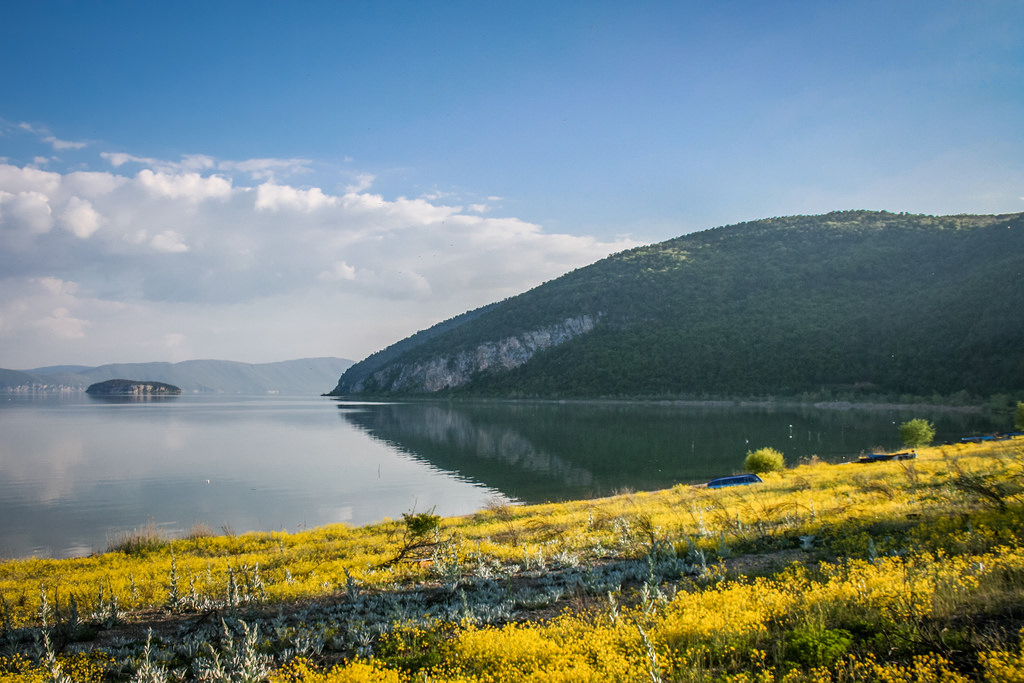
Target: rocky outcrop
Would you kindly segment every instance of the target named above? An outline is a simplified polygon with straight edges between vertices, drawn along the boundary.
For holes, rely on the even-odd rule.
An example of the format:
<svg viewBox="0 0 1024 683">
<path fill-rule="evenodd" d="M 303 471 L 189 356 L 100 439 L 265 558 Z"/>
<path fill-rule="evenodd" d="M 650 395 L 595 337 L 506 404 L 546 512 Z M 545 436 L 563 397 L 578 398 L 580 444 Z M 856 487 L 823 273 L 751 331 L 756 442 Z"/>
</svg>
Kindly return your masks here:
<svg viewBox="0 0 1024 683">
<path fill-rule="evenodd" d="M 387 393 L 431 393 L 465 384 L 477 373 L 489 371 L 507 371 L 527 363 L 537 352 L 557 346 L 593 330 L 598 320 L 598 316 L 583 315 L 572 318 L 567 318 L 558 323 L 490 342 L 484 342 L 472 349 L 436 356 L 427 360 L 387 365 L 349 387 L 338 386 L 346 393 L 361 393 L 365 391 Z"/>
</svg>

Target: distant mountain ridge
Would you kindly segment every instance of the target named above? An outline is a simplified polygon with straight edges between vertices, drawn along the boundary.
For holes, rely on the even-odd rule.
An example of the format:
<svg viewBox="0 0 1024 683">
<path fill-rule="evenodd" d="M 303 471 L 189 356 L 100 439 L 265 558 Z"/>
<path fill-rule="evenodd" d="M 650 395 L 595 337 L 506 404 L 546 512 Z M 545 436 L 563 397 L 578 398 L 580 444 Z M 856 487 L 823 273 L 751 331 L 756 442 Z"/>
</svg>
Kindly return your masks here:
<svg viewBox="0 0 1024 683">
<path fill-rule="evenodd" d="M 546 283 L 520 295 L 461 316 L 406 339 L 349 367 L 331 393 L 338 396 L 657 397 L 813 396 L 817 399 L 888 395 L 935 396 L 1013 394 L 1024 390 L 1024 214 L 932 216 L 844 210 L 823 215 L 774 218 L 711 229 L 619 253 Z"/>
<path fill-rule="evenodd" d="M 352 364 L 352 360 L 330 357 L 323 357 L 257 364 L 218 360 L 196 360 L 173 363 L 166 362 L 111 364 L 96 367 L 72 366 L 52 366 L 23 371 L 0 369 L 0 391 L 12 392 L 51 391 L 83 391 L 92 384 L 113 379 L 125 379 L 160 382 L 180 387 L 184 393 L 266 394 L 271 393 L 294 395 L 319 395 L 330 382 Z"/>
</svg>

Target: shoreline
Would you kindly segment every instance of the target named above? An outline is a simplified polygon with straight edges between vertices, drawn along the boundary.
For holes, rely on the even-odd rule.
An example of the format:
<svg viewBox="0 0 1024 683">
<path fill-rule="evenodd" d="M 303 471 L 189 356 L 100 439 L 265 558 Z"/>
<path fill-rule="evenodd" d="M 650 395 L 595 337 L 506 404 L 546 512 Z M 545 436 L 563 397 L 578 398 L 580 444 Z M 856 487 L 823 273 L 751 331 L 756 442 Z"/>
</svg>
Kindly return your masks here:
<svg viewBox="0 0 1024 683">
<path fill-rule="evenodd" d="M 680 399 L 636 398 L 522 398 L 451 396 L 427 396 L 423 395 L 393 396 L 378 395 L 370 396 L 321 394 L 325 398 L 339 402 L 356 403 L 498 403 L 608 405 L 655 405 L 687 407 L 734 408 L 810 408 L 824 410 L 880 410 L 958 412 L 965 413 L 983 413 L 987 407 L 982 404 L 961 405 L 924 403 L 920 402 L 907 403 L 886 401 L 804 401 L 793 399 L 752 398 L 748 399 Z"/>
<path fill-rule="evenodd" d="M 258 680 L 333 683 L 349 680 L 479 681 L 479 670 L 498 680 L 525 680 L 557 670 L 564 680 L 645 680 L 655 651 L 665 680 L 684 680 L 696 670 L 714 673 L 715 680 L 808 679 L 815 672 L 848 673 L 854 665 L 865 667 L 857 680 L 1003 680 L 1022 669 L 985 669 L 986 676 L 965 678 L 980 662 L 1005 661 L 1024 668 L 1019 634 L 1024 618 L 1013 606 L 1024 587 L 1024 554 L 1019 549 L 1024 526 L 1020 497 L 1008 490 L 978 486 L 1014 482 L 1024 438 L 1007 443 L 924 447 L 912 466 L 891 462 L 864 464 L 863 477 L 829 464 L 805 464 L 768 476 L 758 485 L 712 490 L 682 486 L 590 500 L 520 506 L 495 503 L 471 515 L 445 518 L 422 512 L 355 528 L 340 523 L 291 533 L 276 532 L 187 538 L 70 560 L 0 561 L 0 594 L 4 595 L 5 638 L 15 652 L 57 643 L 48 658 L 17 665 L 28 675 L 55 663 L 71 669 L 82 652 L 118 671 L 174 661 L 195 671 L 242 651 L 260 657 L 265 669 Z M 802 646 L 809 634 L 832 647 L 828 658 Z M 907 677 L 927 655 L 935 676 Z M 936 633 L 956 639 L 957 651 L 924 636 Z M 908 588 L 932 608 L 923 611 L 905 600 Z M 315 649 L 297 651 L 300 643 L 317 644 Z"/>
</svg>

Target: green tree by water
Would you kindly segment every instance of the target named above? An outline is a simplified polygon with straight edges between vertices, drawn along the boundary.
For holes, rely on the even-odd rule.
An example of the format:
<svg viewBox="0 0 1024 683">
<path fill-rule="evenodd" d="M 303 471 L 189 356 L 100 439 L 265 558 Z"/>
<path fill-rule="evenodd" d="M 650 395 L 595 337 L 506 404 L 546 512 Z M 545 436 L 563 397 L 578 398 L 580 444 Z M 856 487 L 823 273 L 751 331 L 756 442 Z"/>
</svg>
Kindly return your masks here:
<svg viewBox="0 0 1024 683">
<path fill-rule="evenodd" d="M 759 474 L 784 470 L 785 465 L 783 453 L 773 448 L 765 447 L 754 451 L 748 452 L 744 462 L 744 468 L 748 473 Z"/>
<path fill-rule="evenodd" d="M 921 418 L 918 418 L 907 421 L 900 425 L 900 436 L 904 444 L 909 447 L 925 446 L 931 443 L 935 435 L 935 426 L 930 422 Z"/>
</svg>

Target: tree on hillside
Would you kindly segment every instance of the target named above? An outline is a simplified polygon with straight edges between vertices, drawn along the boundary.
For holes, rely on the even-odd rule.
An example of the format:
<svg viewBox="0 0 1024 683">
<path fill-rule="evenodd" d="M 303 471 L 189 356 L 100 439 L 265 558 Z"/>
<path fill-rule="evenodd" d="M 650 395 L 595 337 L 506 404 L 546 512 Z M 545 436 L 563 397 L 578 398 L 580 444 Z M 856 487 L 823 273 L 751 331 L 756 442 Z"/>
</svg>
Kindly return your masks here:
<svg viewBox="0 0 1024 683">
<path fill-rule="evenodd" d="M 1015 420 L 1015 429 L 1020 430 L 1024 430 L 1024 402 L 1018 402 L 1017 405 Z"/>
<path fill-rule="evenodd" d="M 926 420 L 918 418 L 907 421 L 900 425 L 900 435 L 904 445 L 910 447 L 925 446 L 931 443 L 935 435 L 935 429 L 933 424 Z"/>
</svg>

